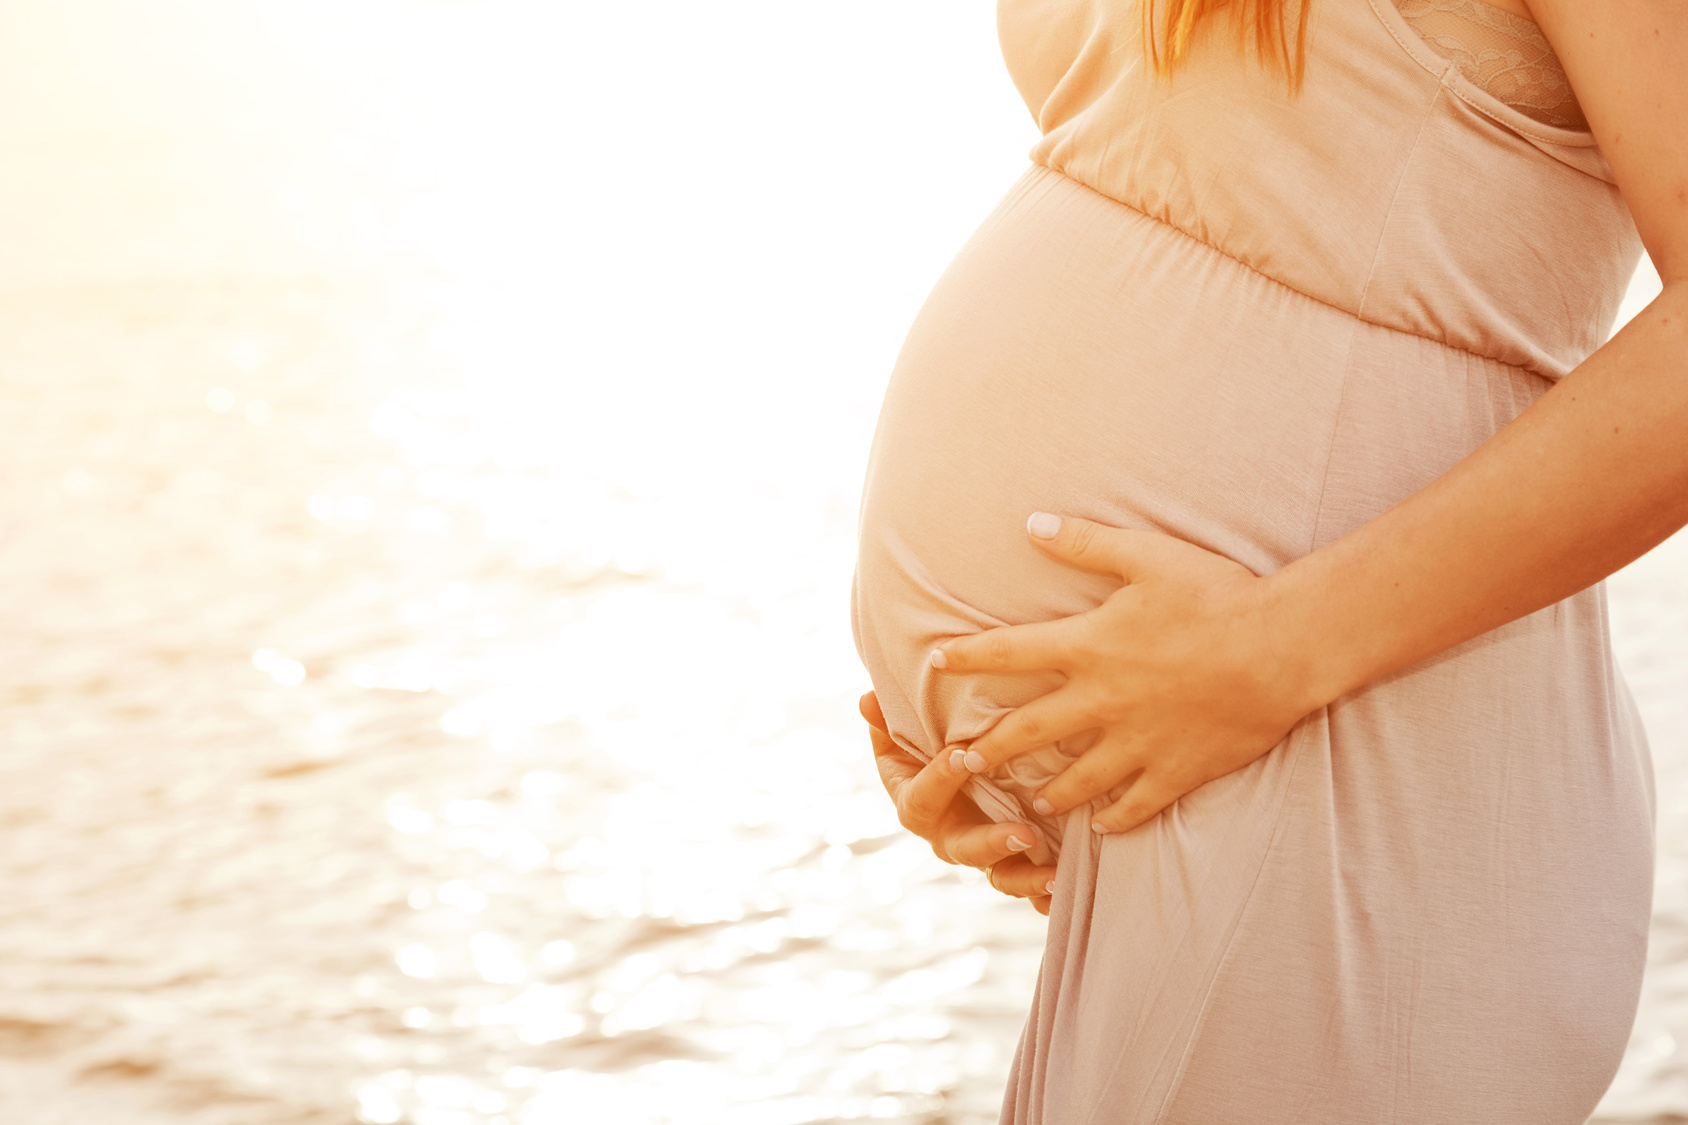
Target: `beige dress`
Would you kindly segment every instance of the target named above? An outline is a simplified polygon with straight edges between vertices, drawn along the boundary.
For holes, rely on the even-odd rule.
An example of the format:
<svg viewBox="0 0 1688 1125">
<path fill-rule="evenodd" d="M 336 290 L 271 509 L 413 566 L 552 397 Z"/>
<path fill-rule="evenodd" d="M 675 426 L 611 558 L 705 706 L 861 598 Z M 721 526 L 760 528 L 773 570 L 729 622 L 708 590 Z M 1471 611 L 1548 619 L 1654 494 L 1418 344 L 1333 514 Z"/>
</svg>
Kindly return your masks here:
<svg viewBox="0 0 1688 1125">
<path fill-rule="evenodd" d="M 866 486 L 855 597 L 857 640 L 896 739 L 920 756 L 978 735 L 1053 679 L 938 676 L 925 657 L 942 637 L 1087 610 L 1113 585 L 1046 560 L 1025 541 L 1024 518 L 1039 509 L 1176 535 L 1267 573 L 1353 530 L 1434 479 L 1530 404 L 1604 339 L 1640 250 L 1629 216 L 1580 117 L 1481 88 L 1494 73 L 1522 74 L 1513 55 L 1462 57 L 1427 26 L 1470 0 L 1317 0 L 1305 91 L 1236 61 L 1225 27 L 1211 28 L 1170 83 L 1145 73 L 1130 0 L 1001 0 L 1004 58 L 1044 134 L 1028 171 L 958 255 L 914 323 L 887 392 Z M 1065 838 L 1041 978 L 1010 1081 L 1003 1121 L 1033 1125 L 1353 1123 L 1547 1125 L 1584 1121 L 1615 1071 L 1631 1025 L 1645 951 L 1652 873 L 1651 771 L 1639 722 L 1610 655 L 1603 592 L 1597 587 L 1350 694 L 1307 718 L 1266 757 L 1191 794 L 1146 827 L 1096 839 L 1081 808 L 1056 825 L 1031 815 L 1027 796 L 1083 744 L 1049 747 L 1013 762 L 972 793 L 994 816 L 1038 822 L 1045 856 Z"/>
</svg>

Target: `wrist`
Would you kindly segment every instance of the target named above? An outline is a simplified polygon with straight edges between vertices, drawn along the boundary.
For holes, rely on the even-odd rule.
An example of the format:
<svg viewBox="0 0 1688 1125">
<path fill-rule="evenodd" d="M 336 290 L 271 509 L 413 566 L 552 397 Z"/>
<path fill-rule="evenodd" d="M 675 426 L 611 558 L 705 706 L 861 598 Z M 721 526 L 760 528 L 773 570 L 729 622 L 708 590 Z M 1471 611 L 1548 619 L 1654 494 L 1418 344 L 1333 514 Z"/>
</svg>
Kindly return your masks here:
<svg viewBox="0 0 1688 1125">
<path fill-rule="evenodd" d="M 1279 692 L 1304 715 L 1316 711 L 1359 685 L 1356 669 L 1359 662 L 1353 629 L 1344 629 L 1327 598 L 1318 597 L 1310 567 L 1301 560 L 1258 580 L 1258 596 L 1268 661 Z"/>
</svg>

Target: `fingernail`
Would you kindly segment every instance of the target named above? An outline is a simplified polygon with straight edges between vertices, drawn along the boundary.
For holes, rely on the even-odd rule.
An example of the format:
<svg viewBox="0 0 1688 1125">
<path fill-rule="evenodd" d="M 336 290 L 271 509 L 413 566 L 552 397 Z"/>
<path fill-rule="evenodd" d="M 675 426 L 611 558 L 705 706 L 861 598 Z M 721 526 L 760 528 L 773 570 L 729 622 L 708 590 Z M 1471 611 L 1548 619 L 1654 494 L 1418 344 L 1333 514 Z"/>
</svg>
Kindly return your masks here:
<svg viewBox="0 0 1688 1125">
<path fill-rule="evenodd" d="M 967 769 L 974 773 L 984 772 L 989 765 L 983 755 L 976 751 L 970 750 L 965 753 L 964 761 Z"/>
<path fill-rule="evenodd" d="M 930 662 L 932 666 L 937 669 L 946 669 L 948 666 L 947 655 L 940 649 L 934 649 L 930 655 Z"/>
<path fill-rule="evenodd" d="M 962 772 L 966 767 L 966 751 L 960 748 L 956 748 L 949 753 L 948 764 L 950 769 L 955 772 Z"/>
<path fill-rule="evenodd" d="M 1047 800 L 1041 797 L 1034 798 L 1033 805 L 1034 811 L 1043 816 L 1049 816 L 1054 814 L 1054 810 L 1052 804 Z"/>
<path fill-rule="evenodd" d="M 1016 852 L 1020 852 L 1029 848 L 1030 844 L 1016 836 L 1011 835 L 1007 840 L 1007 845 L 1010 850 Z"/>
<path fill-rule="evenodd" d="M 1056 885 L 1055 880 L 1051 880 L 1046 883 L 1044 890 L 1049 894 L 1054 894 Z"/>
<path fill-rule="evenodd" d="M 1091 825 L 1092 831 L 1099 834 L 1108 834 L 1108 828 L 1099 821 L 1093 821 Z"/>
<path fill-rule="evenodd" d="M 1058 516 L 1042 512 L 1036 512 L 1029 517 L 1027 525 L 1028 532 L 1035 537 L 1046 540 L 1055 538 L 1059 533 L 1062 521 Z"/>
</svg>

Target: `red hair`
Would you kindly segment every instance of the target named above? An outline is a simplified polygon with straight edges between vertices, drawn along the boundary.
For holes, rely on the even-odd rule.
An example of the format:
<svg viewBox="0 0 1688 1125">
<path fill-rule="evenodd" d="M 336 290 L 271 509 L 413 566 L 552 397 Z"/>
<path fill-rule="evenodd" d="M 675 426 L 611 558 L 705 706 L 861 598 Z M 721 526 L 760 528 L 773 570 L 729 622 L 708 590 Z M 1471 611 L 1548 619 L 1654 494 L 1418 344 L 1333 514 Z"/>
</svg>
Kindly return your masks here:
<svg viewBox="0 0 1688 1125">
<path fill-rule="evenodd" d="M 1294 0 L 1294 17 L 1289 12 L 1293 0 L 1141 0 L 1144 56 L 1156 74 L 1167 77 L 1186 61 L 1197 24 L 1228 9 L 1236 47 L 1245 56 L 1251 54 L 1269 69 L 1282 73 L 1293 91 L 1299 91 L 1304 78 L 1306 49 L 1309 27 L 1310 0 Z"/>
</svg>

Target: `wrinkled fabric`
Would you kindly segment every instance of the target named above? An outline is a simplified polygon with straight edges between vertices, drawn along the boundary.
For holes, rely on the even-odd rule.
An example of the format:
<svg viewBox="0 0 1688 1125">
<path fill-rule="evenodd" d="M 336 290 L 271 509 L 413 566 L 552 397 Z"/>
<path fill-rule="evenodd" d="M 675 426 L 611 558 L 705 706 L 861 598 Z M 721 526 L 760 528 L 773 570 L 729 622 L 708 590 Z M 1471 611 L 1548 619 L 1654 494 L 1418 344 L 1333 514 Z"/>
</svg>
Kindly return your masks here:
<svg viewBox="0 0 1688 1125">
<path fill-rule="evenodd" d="M 1543 126 L 1482 92 L 1416 39 L 1389 0 L 1319 2 L 1304 94 L 1291 98 L 1280 79 L 1236 59 L 1222 30 L 1169 82 L 1144 73 L 1132 5 L 1114 0 L 1002 0 L 1003 55 L 1044 134 L 1029 170 L 956 257 L 913 324 L 887 390 L 864 493 L 853 609 L 857 641 L 896 741 L 923 758 L 978 734 L 1059 681 L 1055 676 L 941 676 L 926 656 L 945 637 L 1088 610 L 1116 584 L 1051 562 L 1026 542 L 1024 519 L 1038 509 L 1176 535 L 1266 574 L 1344 535 L 1428 484 L 1523 410 L 1605 338 L 1639 249 L 1632 225 L 1589 135 Z M 1087 744 L 1083 738 L 1026 755 L 969 788 L 990 815 L 1038 825 L 1037 858 L 1060 860 L 1044 965 L 1002 1118 L 1013 1125 L 1458 1122 L 1533 1125 L 1583 1122 L 1614 1074 L 1630 1029 L 1644 960 L 1652 878 L 1652 780 L 1643 733 L 1608 647 L 1603 590 L 1598 586 L 1357 691 L 1308 717 L 1271 754 L 1191 794 L 1140 830 L 1096 839 L 1081 808 L 1057 824 L 1031 813 L 1030 795 Z"/>
</svg>

